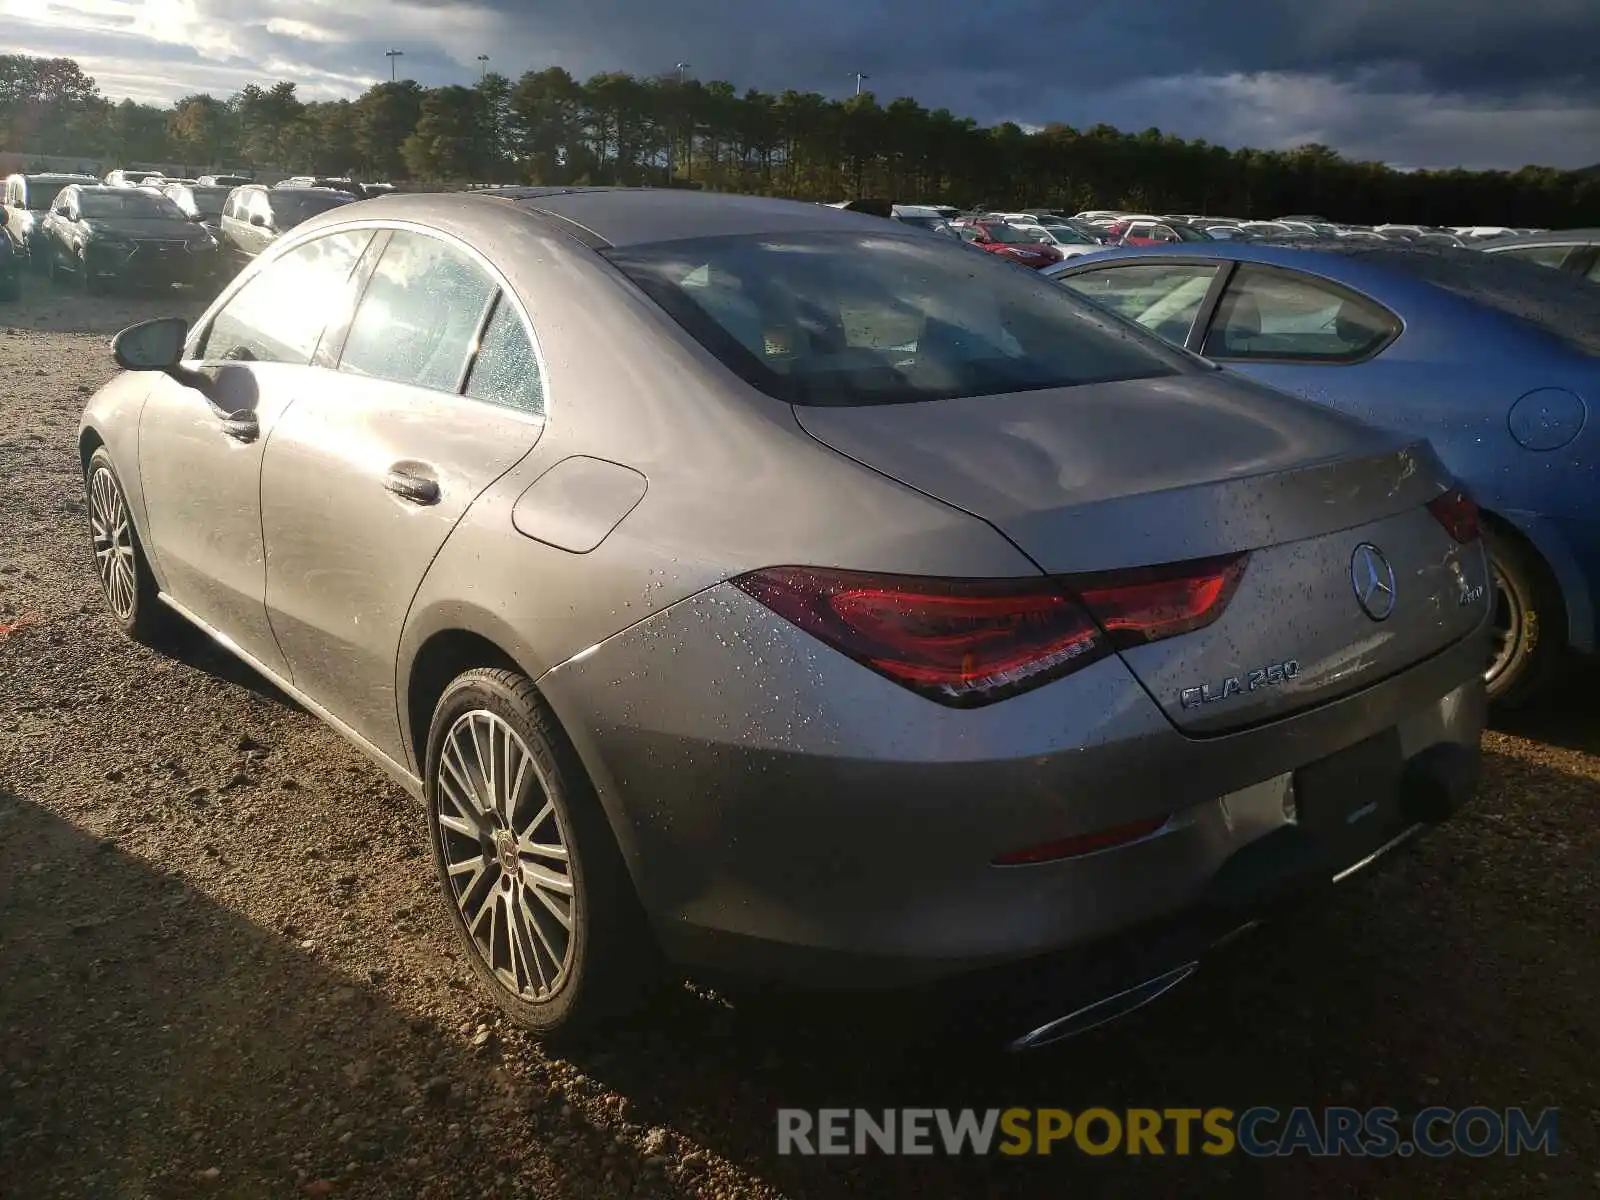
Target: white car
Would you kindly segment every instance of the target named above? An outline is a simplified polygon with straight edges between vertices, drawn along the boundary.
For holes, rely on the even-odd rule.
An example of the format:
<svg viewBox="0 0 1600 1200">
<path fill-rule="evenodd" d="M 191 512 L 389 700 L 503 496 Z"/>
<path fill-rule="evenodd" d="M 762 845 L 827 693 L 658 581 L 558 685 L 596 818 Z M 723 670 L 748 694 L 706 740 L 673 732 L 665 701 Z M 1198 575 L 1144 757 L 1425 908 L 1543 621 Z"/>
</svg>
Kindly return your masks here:
<svg viewBox="0 0 1600 1200">
<path fill-rule="evenodd" d="M 1037 236 L 1037 240 L 1054 247 L 1066 259 L 1096 252 L 1104 248 L 1101 244 L 1082 240 L 1082 236 L 1068 226 L 1054 226 L 1061 231 L 1059 235 L 1049 226 L 1035 221 L 1006 219 L 1005 223 L 1009 226 Z"/>
</svg>

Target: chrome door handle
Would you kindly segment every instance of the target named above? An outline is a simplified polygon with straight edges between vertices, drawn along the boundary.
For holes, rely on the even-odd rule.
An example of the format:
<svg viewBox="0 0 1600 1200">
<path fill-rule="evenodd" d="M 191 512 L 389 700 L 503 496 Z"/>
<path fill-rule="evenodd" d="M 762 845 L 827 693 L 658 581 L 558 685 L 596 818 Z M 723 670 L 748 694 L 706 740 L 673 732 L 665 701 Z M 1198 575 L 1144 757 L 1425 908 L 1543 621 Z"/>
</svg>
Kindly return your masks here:
<svg viewBox="0 0 1600 1200">
<path fill-rule="evenodd" d="M 255 441 L 259 437 L 260 429 L 258 421 L 251 413 L 236 413 L 223 418 L 221 425 L 224 433 L 235 440 L 247 443 Z"/>
<path fill-rule="evenodd" d="M 411 503 L 427 506 L 438 503 L 441 494 L 439 485 L 436 480 L 399 468 L 391 468 L 385 476 L 384 485 L 386 490 Z"/>
</svg>

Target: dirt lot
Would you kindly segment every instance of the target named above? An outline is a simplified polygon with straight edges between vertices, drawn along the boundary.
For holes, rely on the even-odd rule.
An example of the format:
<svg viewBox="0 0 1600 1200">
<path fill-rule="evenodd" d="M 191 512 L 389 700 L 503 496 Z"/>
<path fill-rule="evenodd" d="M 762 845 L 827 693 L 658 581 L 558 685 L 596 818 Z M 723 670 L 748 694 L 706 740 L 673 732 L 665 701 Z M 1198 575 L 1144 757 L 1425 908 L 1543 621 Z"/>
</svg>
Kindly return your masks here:
<svg viewBox="0 0 1600 1200">
<path fill-rule="evenodd" d="M 1170 998 L 1122 1024 L 1038 1057 L 998 1063 L 830 1032 L 797 1005 L 750 1013 L 685 991 L 603 1049 L 560 1061 L 494 1017 L 455 952 L 427 866 L 420 812 L 320 724 L 197 638 L 164 657 L 122 640 L 103 615 L 87 553 L 74 430 L 85 397 L 108 376 L 107 334 L 174 301 L 86 300 L 39 286 L 1 316 L 0 391 L 0 1147 L 5 1194 L 34 1197 L 580 1197 L 871 1197 L 1251 1194 L 1302 1197 L 1583 1197 L 1599 1190 L 1600 933 L 1595 870 L 1600 843 L 1600 727 L 1590 674 L 1509 730 L 1488 735 L 1489 783 L 1476 809 L 1310 915 L 1254 935 Z M 804 1160 L 775 1154 L 776 1107 L 1350 1105 L 1561 1106 L 1562 1152 L 1555 1157 L 1289 1161 L 1062 1156 L 1024 1161 Z"/>
</svg>

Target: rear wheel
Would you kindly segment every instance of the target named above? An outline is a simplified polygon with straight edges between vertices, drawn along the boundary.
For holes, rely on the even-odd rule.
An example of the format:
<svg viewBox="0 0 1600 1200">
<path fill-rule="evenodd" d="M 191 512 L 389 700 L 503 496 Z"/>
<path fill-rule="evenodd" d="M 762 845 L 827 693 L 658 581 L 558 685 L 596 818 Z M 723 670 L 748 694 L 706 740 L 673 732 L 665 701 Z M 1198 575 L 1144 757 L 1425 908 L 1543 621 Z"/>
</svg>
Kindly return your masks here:
<svg viewBox="0 0 1600 1200">
<path fill-rule="evenodd" d="M 1546 566 L 1515 534 L 1487 527 L 1484 534 L 1492 582 L 1495 590 L 1492 639 L 1485 679 L 1490 700 L 1502 708 L 1512 708 L 1531 700 L 1552 680 L 1564 647 L 1565 614 L 1558 589 Z"/>
<path fill-rule="evenodd" d="M 518 1023 L 544 1035 L 575 1035 L 634 1006 L 661 975 L 657 952 L 612 833 L 574 750 L 528 679 L 512 671 L 486 668 L 464 672 L 447 687 L 435 710 L 429 733 L 426 770 L 427 815 L 436 869 L 456 933 L 475 972 L 502 1010 Z"/>
<path fill-rule="evenodd" d="M 0 301 L 11 302 L 21 299 L 22 283 L 20 266 L 7 274 L 0 275 Z"/>
</svg>

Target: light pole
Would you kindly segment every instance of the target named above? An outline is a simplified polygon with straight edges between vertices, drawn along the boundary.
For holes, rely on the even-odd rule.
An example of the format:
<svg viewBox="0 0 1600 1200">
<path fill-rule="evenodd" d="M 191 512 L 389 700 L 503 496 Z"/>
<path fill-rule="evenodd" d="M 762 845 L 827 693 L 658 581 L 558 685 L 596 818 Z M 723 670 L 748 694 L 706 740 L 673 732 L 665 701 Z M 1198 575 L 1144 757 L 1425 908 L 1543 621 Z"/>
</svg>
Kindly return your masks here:
<svg viewBox="0 0 1600 1200">
<path fill-rule="evenodd" d="M 391 82 L 396 82 L 396 67 L 397 59 L 405 54 L 402 50 L 394 49 L 390 49 L 385 52 L 385 56 L 389 59 L 391 66 Z"/>
<path fill-rule="evenodd" d="M 867 74 L 859 72 L 854 72 L 855 86 L 855 94 L 860 96 L 862 88 L 862 82 L 870 78 Z"/>
<path fill-rule="evenodd" d="M 675 65 L 678 72 L 680 85 L 686 81 L 686 73 L 691 64 L 687 62 L 680 62 Z"/>
<path fill-rule="evenodd" d="M 486 77 L 487 65 L 490 57 L 486 54 L 481 54 L 477 56 L 477 60 L 480 64 L 480 84 Z"/>
</svg>

